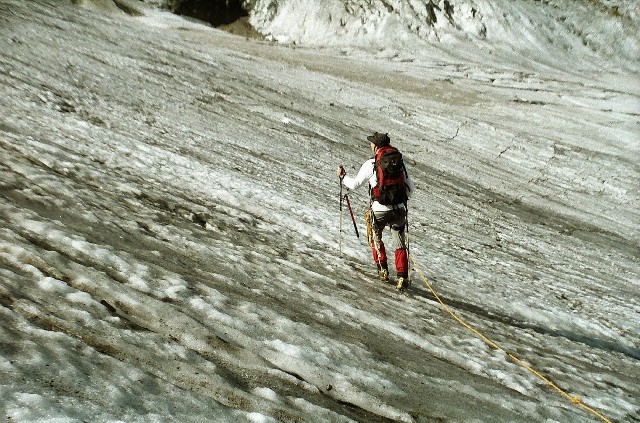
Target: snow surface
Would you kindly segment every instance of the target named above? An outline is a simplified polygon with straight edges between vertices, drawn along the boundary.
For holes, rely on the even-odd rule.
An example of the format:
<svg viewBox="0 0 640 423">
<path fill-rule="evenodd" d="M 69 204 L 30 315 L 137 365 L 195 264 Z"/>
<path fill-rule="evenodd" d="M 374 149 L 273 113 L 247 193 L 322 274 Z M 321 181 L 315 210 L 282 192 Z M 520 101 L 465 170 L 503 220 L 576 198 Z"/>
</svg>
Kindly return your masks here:
<svg viewBox="0 0 640 423">
<path fill-rule="evenodd" d="M 276 422 L 285 421 L 590 422 L 602 419 L 573 403 L 507 356 L 510 352 L 613 422 L 640 422 L 639 160 L 638 6 L 633 2 L 528 1 L 438 2 L 437 22 L 427 20 L 427 1 L 253 1 L 250 21 L 274 42 L 243 39 L 142 5 L 143 16 L 129 16 L 105 0 L 78 2 L 1 0 L 0 5 L 0 151 L 0 417 L 9 422 Z M 339 256 L 339 191 L 334 169 L 341 163 L 353 173 L 370 154 L 364 137 L 375 130 L 386 131 L 404 152 L 418 190 L 411 203 L 409 235 L 412 255 L 420 267 L 412 272 L 413 286 L 405 295 L 376 280 L 366 241 L 355 237 L 349 222 L 343 226 L 343 256 Z M 505 349 L 497 351 L 446 314 L 421 279 L 419 269 L 456 314 Z M 362 231 L 368 193 L 363 190 L 349 193 Z"/>
</svg>

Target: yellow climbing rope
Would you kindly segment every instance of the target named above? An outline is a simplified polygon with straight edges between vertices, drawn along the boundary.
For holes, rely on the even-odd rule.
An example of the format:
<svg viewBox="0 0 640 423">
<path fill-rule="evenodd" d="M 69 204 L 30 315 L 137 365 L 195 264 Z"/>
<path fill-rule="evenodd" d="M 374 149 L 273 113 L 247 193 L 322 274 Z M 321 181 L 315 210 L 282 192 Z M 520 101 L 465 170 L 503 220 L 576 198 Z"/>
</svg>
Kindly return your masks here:
<svg viewBox="0 0 640 423">
<path fill-rule="evenodd" d="M 607 423 L 612 423 L 610 420 L 594 409 L 583 402 L 581 398 L 572 396 L 539 372 L 528 365 L 514 355 L 508 352 L 496 343 L 468 324 L 453 312 L 447 304 L 440 298 L 419 268 L 418 263 L 413 255 L 410 257 L 415 269 L 427 287 L 436 299 L 442 306 L 446 312 L 452 316 L 457 322 L 475 334 L 489 345 L 495 349 L 502 351 L 515 362 L 520 365 L 539 378 L 573 403 L 588 411 Z"/>
<path fill-rule="evenodd" d="M 373 248 L 375 240 L 374 238 L 373 229 L 373 212 L 371 208 L 368 208 L 365 213 L 366 235 L 368 244 L 370 248 Z"/>
</svg>

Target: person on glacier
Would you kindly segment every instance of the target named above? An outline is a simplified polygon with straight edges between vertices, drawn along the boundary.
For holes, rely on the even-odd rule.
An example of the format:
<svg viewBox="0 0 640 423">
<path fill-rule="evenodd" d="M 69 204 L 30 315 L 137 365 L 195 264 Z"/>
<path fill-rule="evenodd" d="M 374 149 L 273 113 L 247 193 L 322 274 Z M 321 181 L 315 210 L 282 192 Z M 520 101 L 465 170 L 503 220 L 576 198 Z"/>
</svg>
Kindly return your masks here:
<svg viewBox="0 0 640 423">
<path fill-rule="evenodd" d="M 407 223 L 408 201 L 415 189 L 413 182 L 402 159 L 402 155 L 396 148 L 391 146 L 388 134 L 376 132 L 367 137 L 373 156 L 363 164 L 355 177 L 347 176 L 344 168 L 341 164 L 337 170 L 337 174 L 344 186 L 349 189 L 355 189 L 368 181 L 371 197 L 370 206 L 366 216 L 371 228 L 369 235 L 373 258 L 377 266 L 380 279 L 388 282 L 389 276 L 386 249 L 382 237 L 383 230 L 389 225 L 395 246 L 395 266 L 397 274 L 397 290 L 404 290 L 410 285 L 406 233 Z"/>
</svg>

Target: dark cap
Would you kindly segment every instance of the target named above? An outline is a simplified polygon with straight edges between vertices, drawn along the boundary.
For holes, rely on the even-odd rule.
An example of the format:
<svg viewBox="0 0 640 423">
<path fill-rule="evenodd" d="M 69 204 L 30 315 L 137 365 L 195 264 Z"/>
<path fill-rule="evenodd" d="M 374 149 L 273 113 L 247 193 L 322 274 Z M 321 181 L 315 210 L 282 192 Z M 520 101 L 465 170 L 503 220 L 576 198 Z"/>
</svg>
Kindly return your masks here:
<svg viewBox="0 0 640 423">
<path fill-rule="evenodd" d="M 367 140 L 372 143 L 378 147 L 386 146 L 390 144 L 390 139 L 387 133 L 382 133 L 376 132 L 372 135 L 367 137 Z"/>
</svg>

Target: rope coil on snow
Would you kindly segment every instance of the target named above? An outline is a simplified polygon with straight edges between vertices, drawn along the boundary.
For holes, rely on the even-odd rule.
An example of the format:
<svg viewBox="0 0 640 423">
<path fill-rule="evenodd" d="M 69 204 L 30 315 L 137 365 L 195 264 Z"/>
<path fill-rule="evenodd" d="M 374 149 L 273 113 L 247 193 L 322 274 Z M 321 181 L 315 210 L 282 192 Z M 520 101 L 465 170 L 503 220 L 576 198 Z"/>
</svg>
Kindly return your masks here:
<svg viewBox="0 0 640 423">
<path fill-rule="evenodd" d="M 607 423 L 612 423 L 610 420 L 594 409 L 583 403 L 581 398 L 572 396 L 539 372 L 525 363 L 517 357 L 510 353 L 493 341 L 471 326 L 454 313 L 446 303 L 439 297 L 420 269 L 414 256 L 412 255 L 411 260 L 415 269 L 427 287 L 446 312 L 452 316 L 456 321 L 479 337 L 494 349 L 502 351 L 515 362 L 520 365 L 539 378 L 558 392 L 567 398 L 574 404 L 579 406 L 588 411 Z"/>
</svg>

